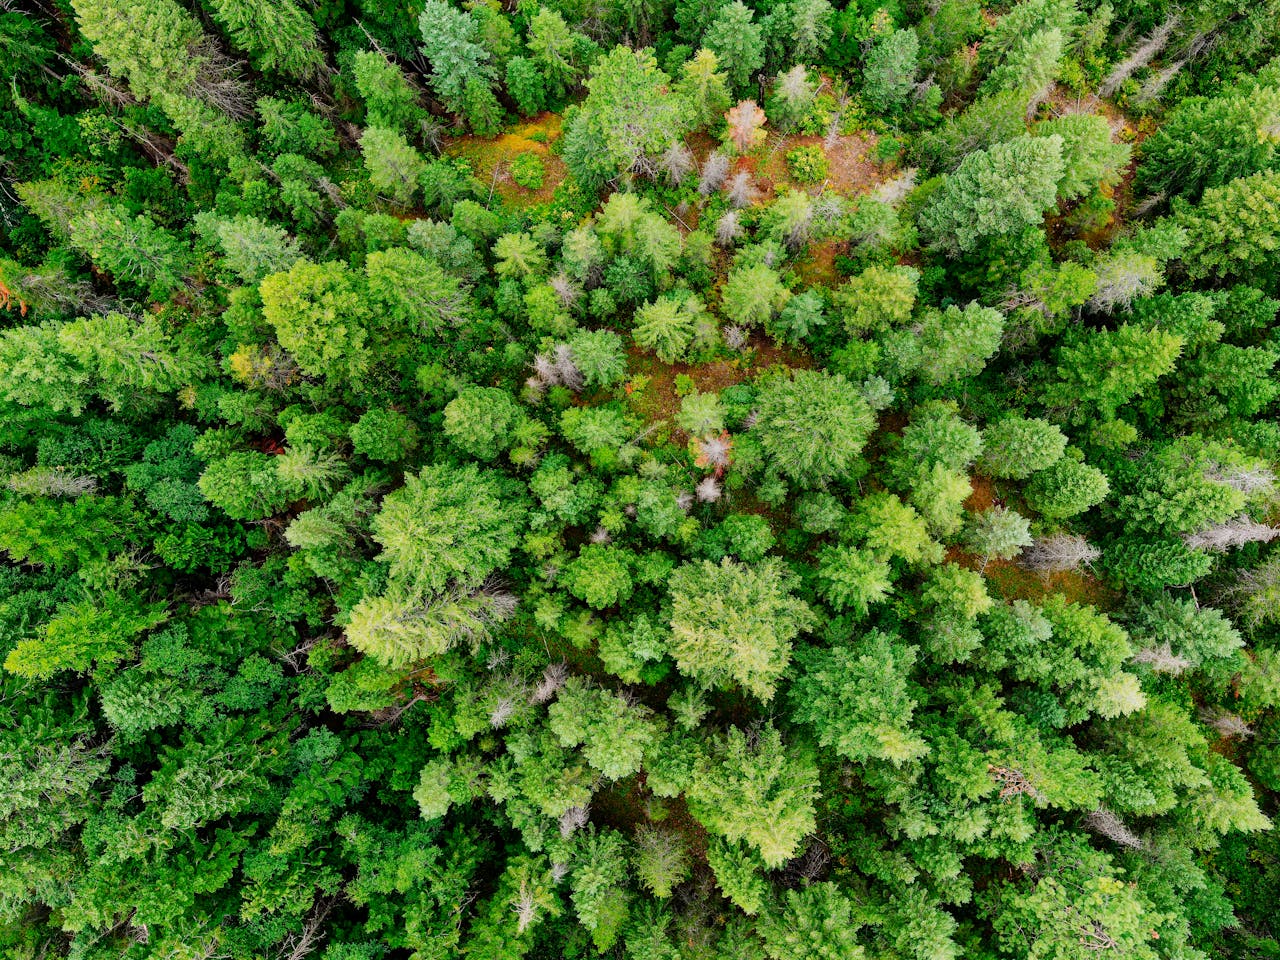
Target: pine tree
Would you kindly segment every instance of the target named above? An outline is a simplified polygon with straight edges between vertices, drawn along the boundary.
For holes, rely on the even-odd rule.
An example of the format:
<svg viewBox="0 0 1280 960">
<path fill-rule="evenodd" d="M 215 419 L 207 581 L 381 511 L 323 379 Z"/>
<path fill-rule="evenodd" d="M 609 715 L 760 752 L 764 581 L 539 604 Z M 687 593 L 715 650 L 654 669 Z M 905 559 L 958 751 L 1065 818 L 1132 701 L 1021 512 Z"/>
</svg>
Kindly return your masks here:
<svg viewBox="0 0 1280 960">
<path fill-rule="evenodd" d="M 671 598 L 671 653 L 681 672 L 711 687 L 736 683 L 763 700 L 772 699 L 778 680 L 789 661 L 792 640 L 814 622 L 813 613 L 807 604 L 790 595 L 794 580 L 777 560 L 767 560 L 750 567 L 725 558 L 718 565 L 708 561 L 686 564 L 676 569 L 667 580 Z"/>
<path fill-rule="evenodd" d="M 769 868 L 777 868 L 796 853 L 803 838 L 815 828 L 814 803 L 818 797 L 817 769 L 811 753 L 793 748 L 784 749 L 780 733 L 771 724 L 749 734 L 732 726 L 724 737 L 717 738 L 710 753 L 699 758 L 687 796 L 690 811 L 710 832 L 731 841 L 743 841 L 755 850 Z"/>
<path fill-rule="evenodd" d="M 912 696 L 910 676 L 917 649 L 902 642 L 899 638 L 873 630 L 851 647 L 805 650 L 796 657 L 803 671 L 790 688 L 791 715 L 796 722 L 811 724 L 821 746 L 859 764 L 872 759 L 888 760 L 896 766 L 923 757 L 930 751 L 925 740 L 912 730 L 913 713 L 919 702 Z"/>
<path fill-rule="evenodd" d="M 715 54 L 719 62 L 725 65 L 732 88 L 740 95 L 750 87 L 752 78 L 764 65 L 764 40 L 762 27 L 755 22 L 752 10 L 738 0 L 721 7 L 702 38 L 703 46 Z"/>
<path fill-rule="evenodd" d="M 950 253 L 973 251 L 982 240 L 1012 234 L 1039 222 L 1044 212 L 1055 205 L 1058 185 L 1065 173 L 1062 137 L 1054 136 L 1033 138 L 1025 136 L 1018 139 L 966 155 L 957 170 L 945 179 L 920 215 L 921 227 L 932 243 Z"/>
<path fill-rule="evenodd" d="M 320 48 L 314 22 L 308 14 L 291 0 L 212 0 L 215 19 L 229 34 L 236 47 L 248 53 L 259 70 L 278 71 L 293 79 L 304 80 L 314 76 L 323 63 L 323 53 Z"/>
</svg>

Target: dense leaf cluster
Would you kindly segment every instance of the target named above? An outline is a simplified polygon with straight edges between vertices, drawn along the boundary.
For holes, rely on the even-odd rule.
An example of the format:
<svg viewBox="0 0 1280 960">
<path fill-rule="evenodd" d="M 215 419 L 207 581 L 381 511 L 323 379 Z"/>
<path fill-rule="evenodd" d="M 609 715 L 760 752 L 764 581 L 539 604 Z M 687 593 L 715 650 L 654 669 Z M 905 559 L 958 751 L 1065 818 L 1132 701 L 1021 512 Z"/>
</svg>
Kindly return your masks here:
<svg viewBox="0 0 1280 960">
<path fill-rule="evenodd" d="M 1280 850 L 1272 825 L 1280 795 L 1280 374 L 1280 2 L 1133 0 L 631 0 L 494 3 L 256 0 L 18 0 L 0 9 L 0 730 L 0 953 L 17 959 L 564 960 L 890 960 L 1270 957 L 1280 954 Z"/>
</svg>

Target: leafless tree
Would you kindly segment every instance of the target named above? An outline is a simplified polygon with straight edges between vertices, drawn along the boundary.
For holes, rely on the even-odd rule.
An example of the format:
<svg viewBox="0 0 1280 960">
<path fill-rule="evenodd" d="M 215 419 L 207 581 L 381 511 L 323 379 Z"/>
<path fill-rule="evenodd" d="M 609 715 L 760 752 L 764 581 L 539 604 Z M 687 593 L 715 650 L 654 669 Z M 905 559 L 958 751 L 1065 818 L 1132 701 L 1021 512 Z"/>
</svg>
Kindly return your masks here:
<svg viewBox="0 0 1280 960">
<path fill-rule="evenodd" d="M 516 706 L 515 702 L 507 696 L 499 699 L 490 712 L 489 721 L 492 729 L 500 729 L 505 727 L 515 712 Z"/>
<path fill-rule="evenodd" d="M 1036 800 L 1043 800 L 1043 795 L 1032 783 L 1023 772 L 1015 768 L 1001 765 L 988 765 L 988 771 L 993 780 L 1000 784 L 1000 790 L 999 795 L 1002 800 L 1007 801 L 1019 795 L 1026 795 Z"/>
<path fill-rule="evenodd" d="M 278 956 L 283 960 L 301 960 L 312 953 L 324 939 L 326 931 L 325 922 L 336 903 L 334 898 L 322 898 L 317 900 L 307 917 L 300 932 L 289 934 L 282 943 Z"/>
<path fill-rule="evenodd" d="M 1241 516 L 1183 536 L 1183 540 L 1188 547 L 1222 553 L 1249 543 L 1260 542 L 1269 542 L 1280 534 L 1280 529 L 1256 522 L 1247 516 Z"/>
<path fill-rule="evenodd" d="M 193 45 L 189 55 L 198 65 L 195 79 L 187 93 L 236 121 L 245 121 L 253 115 L 253 102 L 242 64 L 225 53 L 212 36 L 205 34 Z"/>
<path fill-rule="evenodd" d="M 564 812 L 559 819 L 559 829 L 562 837 L 567 838 L 571 836 L 578 830 L 586 827 L 590 818 L 589 806 L 572 806 Z"/>
<path fill-rule="evenodd" d="M 1158 264 L 1151 257 L 1133 252 L 1121 252 L 1102 259 L 1096 267 L 1097 286 L 1088 303 L 1092 309 L 1107 313 L 1126 308 L 1136 299 L 1153 293 L 1161 280 Z"/>
<path fill-rule="evenodd" d="M 536 919 L 539 907 L 536 895 L 533 890 L 529 887 L 527 879 L 522 879 L 517 893 L 512 902 L 512 906 L 517 918 L 517 931 L 522 934 Z"/>
<path fill-rule="evenodd" d="M 831 117 L 824 140 L 824 146 L 827 151 L 833 150 L 839 139 L 845 111 L 848 107 L 850 102 L 848 95 L 841 94 L 832 112 Z"/>
<path fill-rule="evenodd" d="M 1149 667 L 1155 672 L 1173 675 L 1179 675 L 1194 666 L 1191 661 L 1173 652 L 1168 643 L 1159 646 L 1144 648 L 1136 652 L 1131 658 L 1134 663 L 1143 664 Z"/>
<path fill-rule="evenodd" d="M 740 154 L 747 153 L 762 135 L 762 131 L 766 118 L 765 113 L 754 100 L 744 100 L 726 112 L 727 134 Z"/>
<path fill-rule="evenodd" d="M 1077 570 L 1089 565 L 1101 556 L 1101 551 L 1089 543 L 1083 536 L 1066 533 L 1057 533 L 1038 540 L 1022 552 L 1019 561 L 1025 568 L 1047 575 L 1054 573 Z"/>
<path fill-rule="evenodd" d="M 560 384 L 560 372 L 555 359 L 544 353 L 539 353 L 534 356 L 532 363 L 534 375 L 544 386 L 554 386 Z"/>
<path fill-rule="evenodd" d="M 703 165 L 698 190 L 702 195 L 707 196 L 719 190 L 724 183 L 730 168 L 730 159 L 724 154 L 717 151 L 709 155 Z"/>
<path fill-rule="evenodd" d="M 720 483 L 714 475 L 709 475 L 699 482 L 695 490 L 695 495 L 700 502 L 707 503 L 712 503 L 718 501 L 722 493 Z"/>
<path fill-rule="evenodd" d="M 743 208 L 749 206 L 754 202 L 758 195 L 750 174 L 745 171 L 740 171 L 729 181 L 727 193 L 730 204 L 736 209 Z"/>
<path fill-rule="evenodd" d="M 26 495 L 58 497 L 76 497 L 94 492 L 97 488 L 97 479 L 90 475 L 77 475 L 61 468 L 37 467 L 9 477 L 5 485 L 13 492 Z"/>
<path fill-rule="evenodd" d="M 672 186 L 679 186 L 697 168 L 694 158 L 688 147 L 682 141 L 674 141 L 663 153 L 658 162 L 659 168 Z"/>
<path fill-rule="evenodd" d="M 876 200 L 894 206 L 902 202 L 915 186 L 918 172 L 917 168 L 913 167 L 906 170 L 896 178 L 882 183 L 871 193 L 871 197 Z"/>
<path fill-rule="evenodd" d="M 584 377 L 576 364 L 571 348 L 566 344 L 560 344 L 555 349 L 555 365 L 559 378 L 559 383 L 576 392 L 582 389 L 585 383 Z"/>
<path fill-rule="evenodd" d="M 577 301 L 581 292 L 579 288 L 564 271 L 560 271 L 549 282 L 556 294 L 562 306 L 570 310 Z"/>
<path fill-rule="evenodd" d="M 1213 729 L 1221 736 L 1228 739 L 1245 739 L 1253 736 L 1255 732 L 1241 717 L 1225 711 L 1217 710 L 1201 709 L 1199 718 L 1208 726 Z"/>
<path fill-rule="evenodd" d="M 848 212 L 848 205 L 842 196 L 833 192 L 825 192 L 813 200 L 812 207 L 812 219 L 820 231 L 827 233 L 834 231 Z"/>
<path fill-rule="evenodd" d="M 1132 98 L 1132 102 L 1137 105 L 1148 105 L 1154 103 L 1177 74 L 1185 67 L 1187 60 L 1180 59 L 1151 74 L 1144 83 L 1136 95 Z"/>
<path fill-rule="evenodd" d="M 1276 483 L 1276 476 L 1270 469 L 1260 466 L 1223 468 L 1217 464 L 1205 472 L 1206 478 L 1223 483 L 1234 489 L 1247 494 L 1270 492 Z"/>
<path fill-rule="evenodd" d="M 568 674 L 568 665 L 562 662 L 547 665 L 539 682 L 534 688 L 531 698 L 533 703 L 538 704 L 545 703 L 552 699 L 563 686 Z"/>
<path fill-rule="evenodd" d="M 1180 15 L 1174 12 L 1135 48 L 1126 59 L 1117 64 L 1099 87 L 1098 92 L 1101 97 L 1111 97 L 1134 72 L 1150 63 L 1165 47 L 1179 23 Z"/>
<path fill-rule="evenodd" d="M 728 210 L 716 221 L 715 234 L 716 242 L 723 247 L 730 247 L 744 232 L 740 222 L 740 214 L 735 210 Z"/>
<path fill-rule="evenodd" d="M 1100 805 L 1084 819 L 1084 826 L 1093 833 L 1111 840 L 1119 845 L 1135 849 L 1144 847 L 1143 841 L 1123 822 L 1119 816 L 1109 809 Z"/>
</svg>

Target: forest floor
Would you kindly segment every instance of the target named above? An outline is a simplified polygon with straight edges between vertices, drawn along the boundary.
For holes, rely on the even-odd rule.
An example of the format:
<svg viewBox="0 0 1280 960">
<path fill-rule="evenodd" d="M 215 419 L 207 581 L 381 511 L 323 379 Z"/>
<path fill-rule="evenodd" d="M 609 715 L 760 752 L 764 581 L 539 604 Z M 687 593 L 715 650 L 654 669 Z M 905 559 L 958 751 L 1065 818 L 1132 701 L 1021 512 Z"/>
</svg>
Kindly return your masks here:
<svg viewBox="0 0 1280 960">
<path fill-rule="evenodd" d="M 543 112 L 496 137 L 484 138 L 474 135 L 466 135 L 451 139 L 446 147 L 446 154 L 469 160 L 478 179 L 508 204 L 520 208 L 551 202 L 556 189 L 567 177 L 567 169 L 562 159 L 550 147 L 561 134 L 562 116 L 551 112 Z M 518 155 L 531 152 L 542 160 L 545 170 L 542 186 L 535 190 L 522 187 L 511 178 L 510 164 Z"/>
</svg>

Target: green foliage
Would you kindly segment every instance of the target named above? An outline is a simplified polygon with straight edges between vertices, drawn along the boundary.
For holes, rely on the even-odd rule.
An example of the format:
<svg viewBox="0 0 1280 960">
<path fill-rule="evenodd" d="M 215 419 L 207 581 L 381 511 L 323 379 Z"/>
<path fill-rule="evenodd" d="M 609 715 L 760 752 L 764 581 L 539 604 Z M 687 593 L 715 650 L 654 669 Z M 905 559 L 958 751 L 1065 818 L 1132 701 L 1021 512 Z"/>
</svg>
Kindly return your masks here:
<svg viewBox="0 0 1280 960">
<path fill-rule="evenodd" d="M 766 954 L 773 960 L 802 955 L 820 960 L 859 960 L 866 954 L 857 940 L 857 932 L 861 922 L 855 912 L 854 902 L 833 883 L 818 883 L 786 892 L 784 909 L 777 915 L 769 916 L 762 925 Z"/>
<path fill-rule="evenodd" d="M 468 386 L 444 407 L 444 433 L 462 451 L 480 460 L 491 461 L 497 458 L 510 444 L 514 427 L 522 415 L 518 406 L 507 392 L 496 388 Z"/>
<path fill-rule="evenodd" d="M 356 453 L 380 462 L 394 463 L 404 461 L 418 446 L 420 441 L 418 429 L 413 421 L 403 414 L 393 410 L 372 409 L 363 414 L 358 422 L 350 428 L 350 437 Z"/>
<path fill-rule="evenodd" d="M 724 558 L 718 565 L 709 561 L 678 567 L 667 580 L 671 597 L 671 654 L 681 672 L 711 687 L 736 683 L 763 700 L 772 699 L 779 678 L 789 663 L 792 639 L 815 622 L 811 608 L 788 592 L 794 581 L 778 560 L 766 560 L 752 567 Z"/>
<path fill-rule="evenodd" d="M 1071 114 L 1045 121 L 1033 130 L 1036 136 L 1060 136 L 1063 141 L 1062 153 L 1066 170 L 1057 187 L 1060 200 L 1071 200 L 1088 195 L 1101 187 L 1114 187 L 1118 182 L 1122 171 L 1128 163 L 1130 154 L 1129 145 L 1111 142 L 1111 127 L 1102 116 L 1084 114 Z"/>
<path fill-rule="evenodd" d="M 1273 128 L 1280 111 L 1280 87 L 1268 86 L 1247 90 L 1235 89 L 1215 98 L 1193 97 L 1180 101 L 1155 133 L 1143 143 L 1136 181 L 1138 188 L 1147 193 L 1183 197 L 1192 202 L 1198 201 L 1206 189 L 1221 187 L 1236 179 L 1267 170 L 1274 162 L 1277 140 Z"/>
<path fill-rule="evenodd" d="M 369 127 L 403 131 L 419 118 L 422 112 L 418 104 L 418 92 L 409 82 L 402 71 L 381 52 L 370 50 L 357 52 L 352 60 L 355 85 L 366 105 Z"/>
<path fill-rule="evenodd" d="M 1275 2 L 1050 1 L 621 0 L 601 4 L 381 3 L 72 0 L 70 6 L 0 9 L 0 647 L 0 952 L 17 960 L 135 958 L 802 960 L 806 958 L 1255 958 L 1276 955 L 1277 845 L 1268 829 L 1280 782 L 1280 556 L 1276 555 L 1277 157 L 1280 86 Z"/>
<path fill-rule="evenodd" d="M 983 446 L 980 464 L 983 471 L 996 478 L 1025 479 L 1036 472 L 1053 466 L 1062 456 L 1066 448 L 1067 438 L 1057 426 L 1043 419 L 1008 416 L 988 426 L 983 432 Z"/>
<path fill-rule="evenodd" d="M 362 135 L 360 143 L 371 185 L 395 202 L 402 205 L 411 202 L 418 189 L 418 182 L 425 168 L 425 161 L 401 134 L 392 129 L 369 126 Z"/>
<path fill-rule="evenodd" d="M 828 174 L 828 166 L 825 154 L 819 146 L 799 146 L 787 152 L 786 159 L 789 172 L 794 179 L 801 183 L 817 183 L 825 180 Z"/>
<path fill-rule="evenodd" d="M 938 384 L 979 374 L 986 362 L 998 349 L 1004 326 L 1004 318 L 998 311 L 971 303 L 963 309 L 953 305 L 941 313 L 932 311 L 925 315 L 919 335 L 922 361 L 920 371 L 933 383 Z"/>
<path fill-rule="evenodd" d="M 816 766 L 812 754 L 792 748 L 784 749 L 780 734 L 771 724 L 749 735 L 736 726 L 714 742 L 710 753 L 699 758 L 687 795 L 690 811 L 709 831 L 731 842 L 743 842 L 757 852 L 767 867 L 776 868 L 795 855 L 803 838 L 814 828 L 814 802 L 818 799 Z"/>
<path fill-rule="evenodd" d="M 525 509 L 522 501 L 509 495 L 501 478 L 471 465 L 459 466 L 438 464 L 405 476 L 404 486 L 388 495 L 372 522 L 373 538 L 384 548 L 378 558 L 387 563 L 392 581 L 414 591 L 441 591 L 451 582 L 472 587 L 480 585 L 494 570 L 506 565 L 516 544 Z"/>
<path fill-rule="evenodd" d="M 1101 502 L 1110 491 L 1110 485 L 1105 474 L 1098 468 L 1068 457 L 1063 457 L 1047 468 L 1036 473 L 1027 487 L 1026 492 L 1029 505 L 1047 517 L 1058 519 L 1074 516 Z"/>
<path fill-rule="evenodd" d="M 764 64 L 764 37 L 762 27 L 754 21 L 753 11 L 739 0 L 722 5 L 703 35 L 703 45 L 715 55 L 719 63 L 724 65 L 731 87 L 740 94 L 747 89 L 753 76 Z"/>
<path fill-rule="evenodd" d="M 587 83 L 588 94 L 582 105 L 573 112 L 566 122 L 564 141 L 564 158 L 577 179 L 589 190 L 595 190 L 607 179 L 629 169 L 643 156 L 655 154 L 666 147 L 679 123 L 679 101 L 670 90 L 669 77 L 659 69 L 656 61 L 649 50 L 634 51 L 619 46 L 593 63 Z"/>
<path fill-rule="evenodd" d="M 957 168 L 931 196 L 919 218 L 924 235 L 935 245 L 950 254 L 973 251 L 984 240 L 1008 236 L 1040 222 L 1042 215 L 1055 204 L 1058 186 L 1066 171 L 1062 137 L 1055 135 L 1044 137 L 1026 136 L 967 155 Z"/>
<path fill-rule="evenodd" d="M 911 729 L 913 712 L 918 704 L 912 696 L 909 678 L 917 650 L 886 634 L 873 630 L 860 639 L 855 647 L 806 650 L 797 657 L 803 671 L 791 687 L 792 719 L 813 726 L 820 745 L 852 761 L 886 760 L 896 765 L 925 756 L 929 745 Z"/>
<path fill-rule="evenodd" d="M 528 152 L 517 155 L 511 163 L 511 177 L 518 185 L 531 190 L 537 190 L 542 187 L 545 171 L 543 163 L 536 153 Z"/>
<path fill-rule="evenodd" d="M 851 610 L 856 616 L 866 617 L 871 605 L 886 599 L 892 589 L 892 575 L 888 564 L 870 552 L 847 546 L 832 546 L 824 549 L 820 555 L 817 571 L 823 596 L 836 610 Z"/>
<path fill-rule="evenodd" d="M 291 2 L 264 3 L 259 0 L 217 0 L 212 4 L 217 21 L 227 30 L 237 47 L 249 53 L 258 69 L 264 71 L 277 71 L 296 79 L 307 79 L 320 69 L 323 59 L 314 22 L 302 8 Z"/>
<path fill-rule="evenodd" d="M 446 105 L 455 112 L 464 112 L 467 85 L 475 79 L 487 84 L 492 78 L 493 70 L 489 53 L 480 43 L 478 19 L 472 13 L 459 10 L 443 0 L 426 0 L 417 21 L 424 42 L 421 50 L 431 64 L 431 86 Z"/>
<path fill-rule="evenodd" d="M 645 709 L 630 706 L 619 694 L 589 688 L 573 677 L 560 692 L 549 710 L 550 729 L 565 747 L 583 746 L 583 758 L 608 779 L 620 779 L 639 771 L 644 753 L 656 736 L 656 728 Z"/>
<path fill-rule="evenodd" d="M 1236 280 L 1273 275 L 1276 267 L 1277 238 L 1280 234 L 1280 175 L 1272 170 L 1234 180 L 1223 186 L 1207 190 L 1197 207 L 1180 209 L 1174 221 L 1187 232 L 1187 246 L 1182 258 L 1189 275 L 1196 279 L 1209 277 L 1220 280 Z M 1264 290 L 1276 291 L 1276 283 L 1263 281 Z"/>
<path fill-rule="evenodd" d="M 140 605 L 136 599 L 108 593 L 95 602 L 61 605 L 41 627 L 36 635 L 20 642 L 10 651 L 4 662 L 4 668 L 11 673 L 30 679 L 46 679 L 63 670 L 86 672 L 94 665 L 100 670 L 130 656 L 135 642 L 141 635 L 164 621 L 168 617 L 163 604 Z"/>
<path fill-rule="evenodd" d="M 367 325 L 371 319 L 368 302 L 360 289 L 357 275 L 342 262 L 332 261 L 320 264 L 301 259 L 286 272 L 273 274 L 263 280 L 260 289 L 265 320 L 274 328 L 279 344 L 288 350 L 303 370 L 311 375 L 358 379 L 366 372 L 371 361 Z"/>
<path fill-rule="evenodd" d="M 843 376 L 800 369 L 791 378 L 773 380 L 762 387 L 759 397 L 757 422 L 754 428 L 764 451 L 782 472 L 801 486 L 813 486 L 849 471 L 854 465 L 874 425 L 874 418 L 868 404 L 852 390 Z"/>
<path fill-rule="evenodd" d="M 564 585 L 570 592 L 593 608 L 599 610 L 618 605 L 631 595 L 633 585 L 626 552 L 612 546 L 597 544 L 588 544 L 582 548 L 579 554 L 567 567 L 563 575 Z"/>
<path fill-rule="evenodd" d="M 111 274 L 115 282 L 146 291 L 153 298 L 164 299 L 182 284 L 182 247 L 174 236 L 145 215 L 129 218 L 116 209 L 109 208 L 102 210 L 91 210 L 70 222 L 70 243 L 92 262 Z"/>
<path fill-rule="evenodd" d="M 882 113 L 891 112 L 900 106 L 915 85 L 915 76 L 918 70 L 919 40 L 914 30 L 906 29 L 887 33 L 875 45 L 867 56 L 863 73 L 863 98 L 876 111 Z"/>
<path fill-rule="evenodd" d="M 776 271 L 763 263 L 733 270 L 722 291 L 721 310 L 730 321 L 736 324 L 759 325 L 767 322 L 786 305 L 791 296 L 790 292 L 782 283 Z"/>
</svg>

